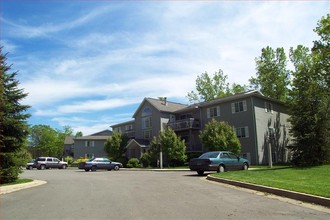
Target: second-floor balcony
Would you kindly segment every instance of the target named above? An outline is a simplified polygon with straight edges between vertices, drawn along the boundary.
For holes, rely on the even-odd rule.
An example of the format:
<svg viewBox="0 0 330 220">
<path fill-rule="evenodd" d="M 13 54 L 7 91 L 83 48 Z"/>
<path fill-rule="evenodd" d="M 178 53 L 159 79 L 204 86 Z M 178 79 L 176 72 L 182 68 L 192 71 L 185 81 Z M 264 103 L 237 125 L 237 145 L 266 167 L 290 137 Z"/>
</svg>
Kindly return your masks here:
<svg viewBox="0 0 330 220">
<path fill-rule="evenodd" d="M 200 129 L 200 123 L 199 119 L 191 118 L 187 118 L 189 119 L 178 120 L 174 122 L 169 122 L 167 125 L 167 126 L 172 128 L 175 131 L 185 130 L 192 129 Z"/>
<path fill-rule="evenodd" d="M 130 137 L 135 137 L 135 130 L 133 129 L 128 129 L 130 130 L 126 130 L 123 132 L 127 137 L 132 138 Z"/>
</svg>

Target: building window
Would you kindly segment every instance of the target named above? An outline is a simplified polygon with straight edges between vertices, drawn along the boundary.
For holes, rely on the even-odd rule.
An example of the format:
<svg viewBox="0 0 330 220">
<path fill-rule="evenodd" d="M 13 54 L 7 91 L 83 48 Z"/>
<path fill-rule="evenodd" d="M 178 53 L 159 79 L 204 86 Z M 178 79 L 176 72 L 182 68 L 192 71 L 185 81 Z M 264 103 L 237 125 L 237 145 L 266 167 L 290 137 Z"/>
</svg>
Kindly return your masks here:
<svg viewBox="0 0 330 220">
<path fill-rule="evenodd" d="M 145 117 L 143 118 L 142 119 L 142 129 L 147 129 L 152 127 L 152 124 L 151 117 Z"/>
<path fill-rule="evenodd" d="M 148 106 L 147 106 L 143 109 L 141 117 L 142 116 L 143 117 L 148 116 L 152 114 L 152 109 Z"/>
<path fill-rule="evenodd" d="M 119 127 L 117 127 L 113 129 L 115 133 L 116 132 L 121 132 L 121 128 Z"/>
<path fill-rule="evenodd" d="M 244 101 L 236 102 L 231 104 L 232 109 L 232 113 L 236 113 L 240 112 L 247 111 L 247 107 L 246 100 L 242 100 Z"/>
<path fill-rule="evenodd" d="M 249 136 L 249 132 L 248 127 L 238 127 L 240 128 L 236 128 L 236 134 L 238 138 L 248 138 Z"/>
<path fill-rule="evenodd" d="M 207 108 L 207 117 L 210 118 L 216 117 L 220 116 L 220 106 L 216 106 L 216 107 Z"/>
<path fill-rule="evenodd" d="M 273 113 L 273 105 L 271 103 L 265 102 L 265 112 L 269 113 Z"/>
<path fill-rule="evenodd" d="M 85 147 L 94 147 L 94 141 L 85 141 Z"/>
<path fill-rule="evenodd" d="M 151 139 L 151 130 L 144 130 L 143 132 L 142 130 L 142 135 L 144 139 Z"/>
<path fill-rule="evenodd" d="M 133 125 L 126 125 L 125 127 L 125 131 L 132 131 L 133 129 Z"/>
</svg>

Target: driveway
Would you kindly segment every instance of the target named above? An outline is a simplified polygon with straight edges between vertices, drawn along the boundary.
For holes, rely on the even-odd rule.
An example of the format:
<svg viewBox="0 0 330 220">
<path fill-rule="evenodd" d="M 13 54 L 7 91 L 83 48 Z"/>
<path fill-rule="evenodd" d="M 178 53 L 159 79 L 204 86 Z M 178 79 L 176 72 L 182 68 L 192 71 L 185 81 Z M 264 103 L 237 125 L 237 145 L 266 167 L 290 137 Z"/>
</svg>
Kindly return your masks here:
<svg viewBox="0 0 330 220">
<path fill-rule="evenodd" d="M 21 177 L 47 181 L 47 184 L 7 194 L 1 195 L 0 213 L 0 219 L 6 220 L 13 219 L 153 219 L 199 219 L 322 219 L 329 219 L 329 210 L 317 210 L 279 200 L 275 198 L 270 198 L 258 193 L 253 193 L 224 185 L 210 182 L 192 172 L 164 172 L 142 171 L 107 171 L 87 172 L 73 169 L 61 170 L 54 169 L 50 170 L 25 170 Z"/>
</svg>

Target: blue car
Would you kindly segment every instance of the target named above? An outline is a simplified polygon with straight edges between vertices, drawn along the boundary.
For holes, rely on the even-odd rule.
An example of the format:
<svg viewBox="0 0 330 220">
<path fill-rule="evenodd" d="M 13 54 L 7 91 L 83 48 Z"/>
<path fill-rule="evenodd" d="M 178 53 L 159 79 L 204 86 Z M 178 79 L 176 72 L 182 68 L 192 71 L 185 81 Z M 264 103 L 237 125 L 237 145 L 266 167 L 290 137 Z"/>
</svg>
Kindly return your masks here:
<svg viewBox="0 0 330 220">
<path fill-rule="evenodd" d="M 189 166 L 190 170 L 195 171 L 200 175 L 204 175 L 204 171 L 211 171 L 224 172 L 230 170 L 248 170 L 250 164 L 248 160 L 240 157 L 233 153 L 228 151 L 213 151 L 205 153 L 198 158 L 194 158 L 190 160 Z"/>
</svg>

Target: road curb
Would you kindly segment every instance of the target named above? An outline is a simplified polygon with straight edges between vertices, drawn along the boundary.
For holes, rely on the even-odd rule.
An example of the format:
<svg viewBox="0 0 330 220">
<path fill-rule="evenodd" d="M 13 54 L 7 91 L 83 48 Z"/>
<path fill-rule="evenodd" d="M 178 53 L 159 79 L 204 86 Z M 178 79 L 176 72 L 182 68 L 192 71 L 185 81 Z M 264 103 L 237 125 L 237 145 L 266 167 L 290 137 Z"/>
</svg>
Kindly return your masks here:
<svg viewBox="0 0 330 220">
<path fill-rule="evenodd" d="M 248 183 L 237 181 L 231 180 L 215 177 L 208 175 L 207 180 L 223 183 L 232 185 L 245 188 L 263 192 L 270 193 L 276 195 L 293 199 L 309 203 L 312 203 L 324 206 L 330 208 L 330 198 L 329 198 L 302 193 L 286 190 L 275 188 L 264 186 Z"/>
<path fill-rule="evenodd" d="M 0 187 L 0 195 L 1 195 L 17 191 L 24 189 L 25 189 L 42 185 L 47 183 L 46 181 L 38 180 L 34 180 L 34 181 L 26 183 L 3 186 Z"/>
</svg>

